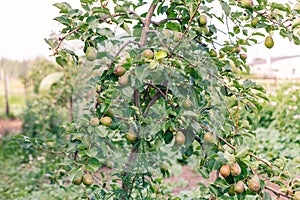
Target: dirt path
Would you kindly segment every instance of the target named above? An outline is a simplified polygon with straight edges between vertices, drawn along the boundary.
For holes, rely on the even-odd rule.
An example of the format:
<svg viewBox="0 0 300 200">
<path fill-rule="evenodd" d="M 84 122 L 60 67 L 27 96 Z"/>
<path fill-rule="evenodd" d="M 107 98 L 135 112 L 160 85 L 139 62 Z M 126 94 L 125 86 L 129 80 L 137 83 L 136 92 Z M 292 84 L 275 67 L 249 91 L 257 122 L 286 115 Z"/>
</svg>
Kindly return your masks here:
<svg viewBox="0 0 300 200">
<path fill-rule="evenodd" d="M 4 135 L 6 132 L 13 133 L 20 133 L 22 128 L 22 122 L 23 124 L 22 120 L 18 119 L 0 119 L 0 136 Z"/>
</svg>

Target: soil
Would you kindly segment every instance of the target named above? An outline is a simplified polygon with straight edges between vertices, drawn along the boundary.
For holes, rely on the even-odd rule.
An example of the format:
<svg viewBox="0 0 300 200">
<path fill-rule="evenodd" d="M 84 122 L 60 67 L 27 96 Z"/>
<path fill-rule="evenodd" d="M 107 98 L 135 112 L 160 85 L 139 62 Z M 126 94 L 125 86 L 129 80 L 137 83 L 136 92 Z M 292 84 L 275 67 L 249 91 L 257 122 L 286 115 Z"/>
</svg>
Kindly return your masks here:
<svg viewBox="0 0 300 200">
<path fill-rule="evenodd" d="M 22 120 L 18 119 L 0 119 L 0 136 L 4 135 L 6 133 L 12 133 L 12 134 L 16 133 L 20 133 L 22 129 L 22 124 L 23 124 Z"/>
</svg>

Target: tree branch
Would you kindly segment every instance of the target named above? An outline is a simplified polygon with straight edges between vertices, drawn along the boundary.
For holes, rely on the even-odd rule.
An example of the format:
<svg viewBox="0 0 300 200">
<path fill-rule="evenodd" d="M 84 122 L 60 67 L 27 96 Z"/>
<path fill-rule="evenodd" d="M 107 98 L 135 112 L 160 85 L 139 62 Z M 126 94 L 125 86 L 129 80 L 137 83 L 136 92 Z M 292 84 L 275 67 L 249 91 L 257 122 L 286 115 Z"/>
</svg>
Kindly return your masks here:
<svg viewBox="0 0 300 200">
<path fill-rule="evenodd" d="M 182 21 L 183 20 L 188 20 L 188 18 L 182 19 L 180 18 L 168 18 L 161 20 L 157 22 L 155 21 L 151 21 L 151 23 L 157 26 L 159 26 L 163 23 L 170 21 L 177 21 L 181 23 Z"/>
<path fill-rule="evenodd" d="M 279 196 L 281 196 L 291 199 L 291 196 L 288 194 L 286 194 L 282 192 L 278 191 L 271 187 L 267 186 L 264 187 L 264 188 L 270 191 Z"/>
<path fill-rule="evenodd" d="M 100 21 L 106 22 L 105 20 L 112 17 L 116 17 L 125 15 L 130 14 L 135 16 L 141 20 L 141 18 L 137 13 L 133 11 L 129 11 L 128 13 L 122 13 L 108 14 L 98 19 Z"/>
<path fill-rule="evenodd" d="M 250 152 L 247 153 L 247 154 L 252 157 L 255 158 L 255 159 L 260 161 L 264 163 L 271 168 L 273 168 L 273 167 L 269 161 L 263 159 L 258 157 L 252 153 Z"/>
<path fill-rule="evenodd" d="M 144 24 L 142 31 L 140 39 L 140 47 L 143 47 L 145 44 L 147 40 L 147 35 L 151 21 L 151 19 L 153 15 L 155 9 L 157 5 L 157 3 L 153 2 L 150 6 L 150 7 L 147 13 L 145 20 L 143 20 L 143 26 Z"/>
<path fill-rule="evenodd" d="M 144 117 L 147 117 L 149 113 L 149 111 L 152 105 L 154 105 L 157 100 L 158 100 L 161 95 L 158 91 L 151 100 L 147 106 L 144 113 Z"/>
<path fill-rule="evenodd" d="M 145 84 L 150 86 L 158 91 L 165 99 L 166 100 L 167 100 L 167 96 L 163 93 L 161 89 L 154 85 L 153 83 L 149 82 L 142 82 Z"/>
</svg>

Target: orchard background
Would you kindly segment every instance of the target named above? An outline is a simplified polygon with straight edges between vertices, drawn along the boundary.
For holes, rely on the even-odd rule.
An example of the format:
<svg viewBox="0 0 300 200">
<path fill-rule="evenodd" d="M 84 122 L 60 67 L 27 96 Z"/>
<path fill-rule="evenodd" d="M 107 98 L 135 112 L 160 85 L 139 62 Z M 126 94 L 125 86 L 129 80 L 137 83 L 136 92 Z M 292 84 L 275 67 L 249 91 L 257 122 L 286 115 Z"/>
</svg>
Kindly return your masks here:
<svg viewBox="0 0 300 200">
<path fill-rule="evenodd" d="M 273 80 L 256 79 L 247 60 L 248 48 L 261 44 L 267 50 L 273 48 L 277 34 L 299 46 L 300 17 L 300 4 L 296 2 L 283 4 L 259 0 L 246 0 L 154 1 L 106 1 L 80 0 L 80 7 L 73 7 L 65 2 L 53 3 L 60 13 L 54 20 L 61 24 L 60 32 L 45 39 L 54 62 L 41 58 L 21 63 L 1 58 L 1 74 L 8 74 L 16 84 L 23 85 L 24 98 L 20 96 L 20 86 L 5 91 L 7 84 L 6 75 L 2 76 L 3 88 L 3 114 L 8 118 L 16 117 L 23 122 L 15 134 L 5 121 L 1 126 L 1 144 L 0 194 L 5 199 L 296 199 L 300 199 L 299 167 L 300 163 L 299 80 L 283 81 L 274 85 Z"/>
</svg>

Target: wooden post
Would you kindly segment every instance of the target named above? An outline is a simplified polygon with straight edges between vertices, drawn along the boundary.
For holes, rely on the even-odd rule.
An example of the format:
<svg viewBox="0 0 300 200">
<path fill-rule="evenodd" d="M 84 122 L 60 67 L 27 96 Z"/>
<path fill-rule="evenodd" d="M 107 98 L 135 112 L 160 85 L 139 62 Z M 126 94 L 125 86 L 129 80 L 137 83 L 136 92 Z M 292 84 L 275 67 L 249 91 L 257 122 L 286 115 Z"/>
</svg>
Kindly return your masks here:
<svg viewBox="0 0 300 200">
<path fill-rule="evenodd" d="M 3 59 L 1 62 L 1 66 L 3 67 L 2 70 L 4 85 L 4 95 L 5 99 L 4 97 L 5 101 L 5 113 L 7 117 L 9 117 L 10 111 L 9 105 L 8 94 L 8 75 L 7 75 L 5 70 L 3 66 Z"/>
</svg>

